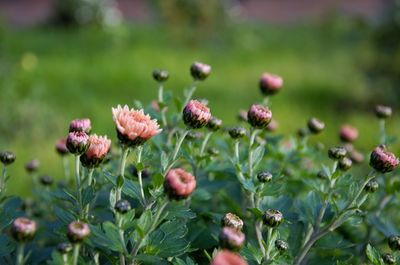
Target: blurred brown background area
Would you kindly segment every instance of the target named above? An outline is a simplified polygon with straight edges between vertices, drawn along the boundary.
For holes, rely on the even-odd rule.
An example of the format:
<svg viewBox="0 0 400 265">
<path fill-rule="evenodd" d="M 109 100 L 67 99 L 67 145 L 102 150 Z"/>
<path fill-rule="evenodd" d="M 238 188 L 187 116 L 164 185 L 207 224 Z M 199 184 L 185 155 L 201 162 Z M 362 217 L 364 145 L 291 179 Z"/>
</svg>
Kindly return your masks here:
<svg viewBox="0 0 400 265">
<path fill-rule="evenodd" d="M 389 6 L 392 0 L 289 0 L 237 0 L 235 1 L 223 1 L 223 4 L 230 14 L 247 19 L 272 23 L 292 23 L 309 20 L 322 19 L 334 11 L 346 15 L 374 20 L 381 15 L 383 10 Z M 0 0 L 0 13 L 6 23 L 15 26 L 28 26 L 37 25 L 45 22 L 54 16 L 55 7 L 57 0 Z M 148 22 L 154 19 L 153 5 L 152 1 L 140 0 L 115 0 L 110 1 L 121 13 L 124 18 L 129 21 L 140 22 Z"/>
</svg>

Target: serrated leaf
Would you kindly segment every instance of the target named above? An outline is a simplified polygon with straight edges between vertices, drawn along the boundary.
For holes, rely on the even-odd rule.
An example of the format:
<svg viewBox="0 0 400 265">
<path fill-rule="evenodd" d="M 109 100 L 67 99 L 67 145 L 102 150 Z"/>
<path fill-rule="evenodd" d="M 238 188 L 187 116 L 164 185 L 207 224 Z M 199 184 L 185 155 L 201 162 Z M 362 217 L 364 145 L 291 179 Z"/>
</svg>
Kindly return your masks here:
<svg viewBox="0 0 400 265">
<path fill-rule="evenodd" d="M 247 210 L 251 212 L 257 219 L 261 219 L 263 214 L 263 212 L 257 208 L 247 208 Z"/>
<path fill-rule="evenodd" d="M 172 203 L 169 203 L 165 210 L 165 211 L 167 214 L 165 218 L 169 220 L 175 219 L 178 218 L 188 219 L 192 219 L 196 217 L 196 215 L 194 212 L 193 213 L 189 207 L 183 204 L 175 202 L 170 202 Z"/>
<path fill-rule="evenodd" d="M 95 246 L 100 247 L 114 251 L 121 252 L 123 251 L 123 247 L 120 241 L 119 236 L 118 228 L 112 223 L 108 221 L 100 225 L 95 226 L 91 225 L 90 226 L 91 232 L 91 236 L 89 237 L 91 244 Z"/>
<path fill-rule="evenodd" d="M 164 179 L 163 175 L 158 173 L 159 174 L 156 174 L 152 175 L 152 183 L 153 187 L 161 187 L 163 185 L 164 181 Z"/>
<path fill-rule="evenodd" d="M 261 163 L 262 157 L 263 159 L 265 149 L 264 146 L 258 146 L 253 152 L 253 168 L 256 168 L 259 163 L 260 161 Z"/>
<path fill-rule="evenodd" d="M 369 244 L 368 243 L 366 250 L 366 254 L 369 260 L 375 265 L 382 265 L 384 264 L 380 254 L 376 249 Z"/>
<path fill-rule="evenodd" d="M 140 237 L 143 237 L 145 233 L 145 232 L 149 230 L 152 222 L 152 213 L 150 209 L 146 210 L 145 210 L 137 221 L 135 225 L 136 230 L 137 228 L 137 232 L 138 232 Z"/>
</svg>

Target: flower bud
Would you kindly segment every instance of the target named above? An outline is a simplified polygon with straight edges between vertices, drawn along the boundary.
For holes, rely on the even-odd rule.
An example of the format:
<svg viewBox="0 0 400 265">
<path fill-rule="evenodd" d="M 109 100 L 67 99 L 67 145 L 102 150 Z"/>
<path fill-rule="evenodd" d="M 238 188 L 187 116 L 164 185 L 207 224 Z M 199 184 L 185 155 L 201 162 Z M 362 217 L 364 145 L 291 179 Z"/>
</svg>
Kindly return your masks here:
<svg viewBox="0 0 400 265">
<path fill-rule="evenodd" d="M 233 228 L 237 230 L 242 230 L 244 224 L 242 220 L 237 215 L 230 213 L 226 213 L 221 220 L 221 226 L 224 227 L 229 227 Z"/>
<path fill-rule="evenodd" d="M 222 124 L 222 120 L 219 119 L 215 117 L 212 117 L 207 124 L 207 126 L 210 130 L 215 131 L 219 130 L 221 128 Z"/>
<path fill-rule="evenodd" d="M 379 187 L 379 185 L 377 181 L 373 180 L 372 180 L 368 182 L 364 188 L 365 191 L 369 193 L 373 193 L 377 191 Z"/>
<path fill-rule="evenodd" d="M 2 151 L 4 152 L 0 152 L 0 161 L 6 166 L 12 164 L 16 160 L 16 156 L 13 152 L 7 151 Z"/>
<path fill-rule="evenodd" d="M 131 165 L 128 170 L 129 170 L 129 172 L 133 175 L 131 176 L 138 177 L 138 173 L 137 169 L 135 165 Z M 149 169 L 148 168 L 144 168 L 142 171 L 142 178 L 144 178 L 145 179 L 150 177 L 151 175 L 151 173 Z"/>
<path fill-rule="evenodd" d="M 270 172 L 264 171 L 259 173 L 258 173 L 257 177 L 258 181 L 262 183 L 266 183 L 271 181 L 273 176 L 272 175 Z"/>
<path fill-rule="evenodd" d="M 352 165 L 352 160 L 346 157 L 345 157 L 341 159 L 340 159 L 338 164 L 338 168 L 343 171 L 346 171 L 350 169 Z"/>
<path fill-rule="evenodd" d="M 211 265 L 248 265 L 248 264 L 242 257 L 235 253 L 227 250 L 221 250 L 216 254 L 210 264 Z"/>
<path fill-rule="evenodd" d="M 68 226 L 67 232 L 67 236 L 71 243 L 79 243 L 81 242 L 90 235 L 90 229 L 88 225 L 88 224 L 78 221 L 72 221 Z"/>
<path fill-rule="evenodd" d="M 234 139 L 238 139 L 244 137 L 246 134 L 246 130 L 244 128 L 240 127 L 236 127 L 229 129 L 229 135 Z"/>
<path fill-rule="evenodd" d="M 197 100 L 190 100 L 188 104 L 185 107 L 182 114 L 183 114 L 183 120 L 186 126 L 196 129 L 201 128 L 207 125 L 211 118 L 211 114 L 209 108 L 204 105 L 204 104 Z"/>
<path fill-rule="evenodd" d="M 376 116 L 380 119 L 385 119 L 391 117 L 392 113 L 392 108 L 388 106 L 378 105 L 377 104 L 374 111 Z"/>
<path fill-rule="evenodd" d="M 108 136 L 98 136 L 95 134 L 89 136 L 89 146 L 85 153 L 79 158 L 81 162 L 84 167 L 93 168 L 100 166 L 100 165 L 104 160 L 109 151 L 111 146 L 111 141 L 106 137 Z"/>
<path fill-rule="evenodd" d="M 45 175 L 43 176 L 41 176 L 40 179 L 40 183 L 44 186 L 51 186 L 53 184 L 53 180 L 51 176 Z"/>
<path fill-rule="evenodd" d="M 359 134 L 357 129 L 356 128 L 349 125 L 345 125 L 341 127 L 339 135 L 341 140 L 344 142 L 351 142 L 355 141 L 358 137 Z"/>
<path fill-rule="evenodd" d="M 59 142 L 57 142 L 55 147 L 58 154 L 62 156 L 68 154 L 69 154 L 69 152 L 67 146 L 66 147 L 67 138 L 62 138 L 57 141 Z"/>
<path fill-rule="evenodd" d="M 272 113 L 269 109 L 268 107 L 265 107 L 261 105 L 257 105 L 255 104 L 250 107 L 247 116 L 249 124 L 255 128 L 266 128 L 269 123 L 271 122 L 272 118 Z"/>
<path fill-rule="evenodd" d="M 17 218 L 16 218 L 12 224 L 11 231 L 13 238 L 18 242 L 23 242 L 31 240 L 34 236 L 35 235 L 37 226 L 36 227 L 36 222 L 27 218 L 21 217 Z"/>
<path fill-rule="evenodd" d="M 207 149 L 207 153 L 211 156 L 218 156 L 220 152 L 218 152 L 220 151 L 216 148 L 211 147 Z"/>
<path fill-rule="evenodd" d="M 279 126 L 278 122 L 274 119 L 272 119 L 270 123 L 267 125 L 266 130 L 270 132 L 275 132 L 278 128 Z"/>
<path fill-rule="evenodd" d="M 364 160 L 364 155 L 358 151 L 356 150 L 352 150 L 349 155 L 350 158 L 354 164 L 359 164 L 363 162 Z"/>
<path fill-rule="evenodd" d="M 84 118 L 86 119 L 78 119 L 72 120 L 69 126 L 69 132 L 84 132 L 87 134 L 89 134 L 91 130 L 91 123 L 90 119 Z"/>
<path fill-rule="evenodd" d="M 70 153 L 77 155 L 81 155 L 82 154 L 88 149 L 89 145 L 89 136 L 84 132 L 79 131 L 77 132 L 70 132 L 68 135 L 66 145 Z"/>
<path fill-rule="evenodd" d="M 220 232 L 219 237 L 219 243 L 221 247 L 227 249 L 236 251 L 240 249 L 244 243 L 245 239 L 245 234 L 239 230 L 229 227 L 223 227 Z"/>
<path fill-rule="evenodd" d="M 283 79 L 279 76 L 273 74 L 267 73 L 263 73 L 259 81 L 259 86 L 262 93 L 267 96 L 275 94 L 281 90 L 283 83 Z"/>
<path fill-rule="evenodd" d="M 32 173 L 38 170 L 40 164 L 39 160 L 35 159 L 32 160 L 27 163 L 26 162 L 25 168 L 28 173 Z"/>
<path fill-rule="evenodd" d="M 381 173 L 385 173 L 393 171 L 397 166 L 399 162 L 397 158 L 393 153 L 386 151 L 386 150 L 384 146 L 377 146 L 372 152 L 370 158 L 370 166 L 374 168 L 377 171 Z"/>
<path fill-rule="evenodd" d="M 280 251 L 280 252 L 284 252 L 288 250 L 289 246 L 287 242 L 282 240 L 277 240 L 276 239 L 275 244 L 276 249 Z"/>
<path fill-rule="evenodd" d="M 204 133 L 197 131 L 189 131 L 189 132 L 185 138 L 187 140 L 192 141 L 202 139 L 204 137 Z"/>
<path fill-rule="evenodd" d="M 330 158 L 334 160 L 339 160 L 345 157 L 347 153 L 346 149 L 342 147 L 333 147 L 328 150 L 328 154 L 329 158 Z"/>
<path fill-rule="evenodd" d="M 316 118 L 312 118 L 308 121 L 307 125 L 311 133 L 316 134 L 317 134 L 323 131 L 325 127 L 325 124 L 321 121 Z"/>
<path fill-rule="evenodd" d="M 391 250 L 394 251 L 399 251 L 400 249 L 400 236 L 397 236 L 393 235 L 388 238 L 388 244 Z"/>
<path fill-rule="evenodd" d="M 202 81 L 206 79 L 210 74 L 211 72 L 211 66 L 203 63 L 197 62 L 195 62 L 191 65 L 190 70 L 191 75 L 195 81 L 196 80 Z"/>
<path fill-rule="evenodd" d="M 168 71 L 164 70 L 157 69 L 152 72 L 152 75 L 154 79 L 155 80 L 159 82 L 164 82 L 168 80 L 169 76 L 169 75 Z"/>
<path fill-rule="evenodd" d="M 240 110 L 237 116 L 238 120 L 241 121 L 247 122 L 248 121 L 247 116 L 247 111 L 242 109 L 243 110 Z"/>
<path fill-rule="evenodd" d="M 131 210 L 131 203 L 130 205 L 129 201 L 125 200 L 120 200 L 118 201 L 117 201 L 114 208 L 118 213 L 123 214 L 124 214 Z"/>
<path fill-rule="evenodd" d="M 308 135 L 308 131 L 304 128 L 299 128 L 296 133 L 298 134 L 296 135 L 300 138 L 303 138 L 307 136 Z"/>
<path fill-rule="evenodd" d="M 328 177 L 325 171 L 322 170 L 317 173 L 317 177 L 320 179 L 327 179 Z"/>
<path fill-rule="evenodd" d="M 170 199 L 180 200 L 189 197 L 196 188 L 196 180 L 194 176 L 180 168 L 170 169 L 167 174 L 164 181 L 164 189 L 166 193 Z"/>
<path fill-rule="evenodd" d="M 389 253 L 386 253 L 382 255 L 382 258 L 385 264 L 392 265 L 396 263 L 396 258 L 394 256 Z"/>
<path fill-rule="evenodd" d="M 270 227 L 276 227 L 280 225 L 283 220 L 283 216 L 281 212 L 277 210 L 271 209 L 270 209 L 266 211 L 263 216 L 263 220 L 264 224 Z"/>
<path fill-rule="evenodd" d="M 61 253 L 62 254 L 67 254 L 71 252 L 72 250 L 73 249 L 71 244 L 66 242 L 62 243 L 61 243 L 57 245 L 57 251 Z"/>
</svg>

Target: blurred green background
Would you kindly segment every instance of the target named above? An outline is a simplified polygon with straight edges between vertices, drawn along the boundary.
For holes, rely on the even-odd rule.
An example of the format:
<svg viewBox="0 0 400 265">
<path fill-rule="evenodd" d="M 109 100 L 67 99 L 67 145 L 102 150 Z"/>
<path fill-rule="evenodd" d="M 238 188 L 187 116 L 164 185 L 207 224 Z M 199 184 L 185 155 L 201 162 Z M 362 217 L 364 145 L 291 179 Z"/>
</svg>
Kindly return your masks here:
<svg viewBox="0 0 400 265">
<path fill-rule="evenodd" d="M 35 157 L 41 161 L 40 173 L 58 177 L 62 175 L 62 163 L 53 149 L 57 139 L 66 135 L 69 120 L 86 117 L 91 118 L 94 133 L 108 135 L 116 142 L 110 107 L 120 104 L 132 105 L 135 99 L 147 104 L 156 97 L 157 85 L 151 78 L 151 71 L 156 68 L 168 69 L 170 77 L 165 88 L 179 94 L 190 84 L 189 65 L 196 60 L 210 64 L 213 68 L 212 75 L 199 85 L 195 97 L 208 99 L 213 114 L 223 119 L 226 126 L 235 124 L 238 110 L 248 108 L 250 104 L 262 100 L 258 87 L 258 79 L 263 71 L 275 73 L 284 77 L 284 90 L 272 99 L 272 112 L 280 125 L 278 132 L 289 136 L 305 124 L 309 117 L 315 116 L 326 122 L 327 130 L 316 138 L 327 145 L 338 144 L 338 130 L 343 123 L 352 124 L 360 130 L 360 138 L 355 145 L 367 152 L 378 142 L 378 123 L 372 111 L 375 104 L 389 104 L 396 109 L 399 97 L 400 53 L 399 9 L 396 1 L 387 1 L 383 9 L 372 16 L 349 15 L 334 8 L 323 14 L 293 20 L 291 14 L 296 15 L 297 10 L 292 10 L 280 20 L 270 22 L 261 18 L 251 19 L 251 15 L 236 14 L 239 7 L 245 8 L 248 1 L 213 1 L 206 4 L 201 1 L 132 1 L 148 3 L 146 19 L 124 20 L 114 1 L 67 0 L 53 2 L 51 14 L 43 21 L 20 24 L 9 20 L 9 10 L 1 9 L 4 18 L 0 31 L 0 150 L 13 150 L 17 155 L 17 161 L 10 169 L 11 177 L 9 193 L 27 194 L 30 189 L 30 180 L 24 170 L 24 164 Z M 400 126 L 398 118 L 395 114 L 388 124 L 389 133 L 395 135 Z M 25 14 L 12 9 L 16 18 Z"/>
</svg>

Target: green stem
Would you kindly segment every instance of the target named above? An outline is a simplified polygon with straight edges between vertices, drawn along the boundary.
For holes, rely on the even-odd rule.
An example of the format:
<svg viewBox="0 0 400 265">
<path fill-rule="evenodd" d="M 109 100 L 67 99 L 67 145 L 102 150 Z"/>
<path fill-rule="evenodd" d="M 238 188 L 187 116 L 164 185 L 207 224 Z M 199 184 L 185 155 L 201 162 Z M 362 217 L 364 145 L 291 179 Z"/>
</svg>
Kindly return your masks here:
<svg viewBox="0 0 400 265">
<path fill-rule="evenodd" d="M 78 263 L 79 254 L 80 248 L 80 244 L 74 244 L 73 247 L 73 261 L 72 265 L 77 265 Z"/>
<path fill-rule="evenodd" d="M 64 176 L 67 182 L 67 183 L 71 185 L 71 180 L 69 164 L 69 157 L 66 155 L 65 155 L 62 157 L 63 165 Z"/>
<path fill-rule="evenodd" d="M 24 250 L 25 244 L 23 243 L 19 243 L 17 247 L 16 260 L 16 265 L 23 265 L 24 263 Z"/>
<path fill-rule="evenodd" d="M 123 247 L 123 253 L 120 253 L 120 265 L 125 265 L 125 255 L 129 254 L 128 253 L 128 251 L 126 247 L 126 244 L 124 236 L 124 231 L 122 228 L 122 219 L 119 213 L 116 214 L 116 219 L 117 225 L 119 232 L 119 238 L 121 243 Z"/>
<path fill-rule="evenodd" d="M 122 150 L 120 163 L 119 172 L 120 176 L 124 179 L 124 175 L 126 163 L 127 157 L 129 152 L 129 148 L 124 146 L 123 145 Z M 122 200 L 121 199 L 122 189 L 122 185 L 121 187 L 117 187 L 116 197 L 116 201 Z"/>
<path fill-rule="evenodd" d="M 76 155 L 75 158 L 75 168 L 76 184 L 77 201 L 78 203 L 79 211 L 81 214 L 82 207 L 82 203 L 81 186 L 80 168 L 80 155 Z"/>
<path fill-rule="evenodd" d="M 240 163 L 239 148 L 239 140 L 235 140 L 235 155 L 236 163 L 238 164 Z"/>
<path fill-rule="evenodd" d="M 160 107 L 160 111 L 161 117 L 163 128 L 166 128 L 167 126 L 167 121 L 165 113 L 166 112 L 166 108 L 163 106 L 164 107 Z M 164 103 L 163 90 L 163 83 L 161 82 L 159 83 L 158 96 L 158 102 L 160 103 Z"/>
<path fill-rule="evenodd" d="M 266 252 L 263 244 L 262 231 L 262 222 L 257 220 L 257 217 L 254 221 L 254 226 L 257 240 L 259 247 L 263 254 L 264 257 L 266 254 Z M 251 194 L 250 196 L 251 203 L 251 207 L 253 208 L 257 208 L 258 210 L 259 204 L 259 197 L 256 195 L 258 194 Z"/>
<path fill-rule="evenodd" d="M 259 131 L 256 129 L 254 129 L 251 134 L 249 145 L 248 158 L 248 173 L 250 178 L 254 177 L 253 176 L 253 152 L 252 147 L 255 141 L 255 139 Z"/>
<path fill-rule="evenodd" d="M 141 246 L 143 242 L 152 231 L 157 227 L 159 220 L 160 217 L 163 211 L 167 205 L 168 204 L 168 200 L 165 200 L 158 208 L 152 223 L 151 224 L 149 229 L 135 244 L 132 250 L 131 254 L 132 256 L 136 256 L 141 247 Z"/>
<path fill-rule="evenodd" d="M 270 255 L 272 248 L 274 242 L 272 242 L 273 229 L 274 228 L 270 227 L 268 229 L 268 237 L 267 248 L 265 256 L 267 261 L 271 260 L 270 259 Z"/>
<path fill-rule="evenodd" d="M 89 168 L 88 171 L 87 182 L 87 186 L 90 187 L 92 183 L 93 179 L 93 176 L 94 168 Z M 88 203 L 85 207 L 84 213 L 84 217 L 87 221 L 89 217 L 90 206 L 90 202 L 88 202 Z"/>
<path fill-rule="evenodd" d="M 182 112 L 184 108 L 188 103 L 192 97 L 195 91 L 197 86 L 197 82 L 199 81 L 195 80 L 194 80 L 190 88 L 189 89 L 183 105 L 181 111 Z"/>
<path fill-rule="evenodd" d="M 167 172 L 171 169 L 175 162 L 175 160 L 178 154 L 182 144 L 185 138 L 190 131 L 190 129 L 186 129 L 182 135 L 181 135 L 176 144 L 175 147 L 173 154 L 170 161 L 170 165 L 167 167 L 166 172 Z"/>
<path fill-rule="evenodd" d="M 379 120 L 380 134 L 380 143 L 384 145 L 385 143 L 386 145 L 386 136 L 385 123 L 385 119 L 381 119 Z"/>
<path fill-rule="evenodd" d="M 202 143 L 200 151 L 200 156 L 202 156 L 203 155 L 208 142 L 212 134 L 212 132 L 208 132 L 205 137 Z"/>
<path fill-rule="evenodd" d="M 6 183 L 7 170 L 5 165 L 3 165 L 2 175 L 0 181 L 0 198 L 2 197 L 5 192 L 5 188 L 6 184 L 5 181 Z"/>
<path fill-rule="evenodd" d="M 142 200 L 144 205 L 146 205 L 146 201 L 144 192 L 142 176 L 142 170 L 141 168 L 137 170 L 138 177 L 139 183 L 141 194 Z M 143 147 L 141 146 L 138 147 L 137 160 L 137 164 L 140 165 L 142 161 L 142 153 Z"/>
<path fill-rule="evenodd" d="M 63 261 L 63 265 L 68 265 L 69 264 L 68 261 L 68 255 L 67 254 L 63 254 L 62 257 Z"/>
</svg>

